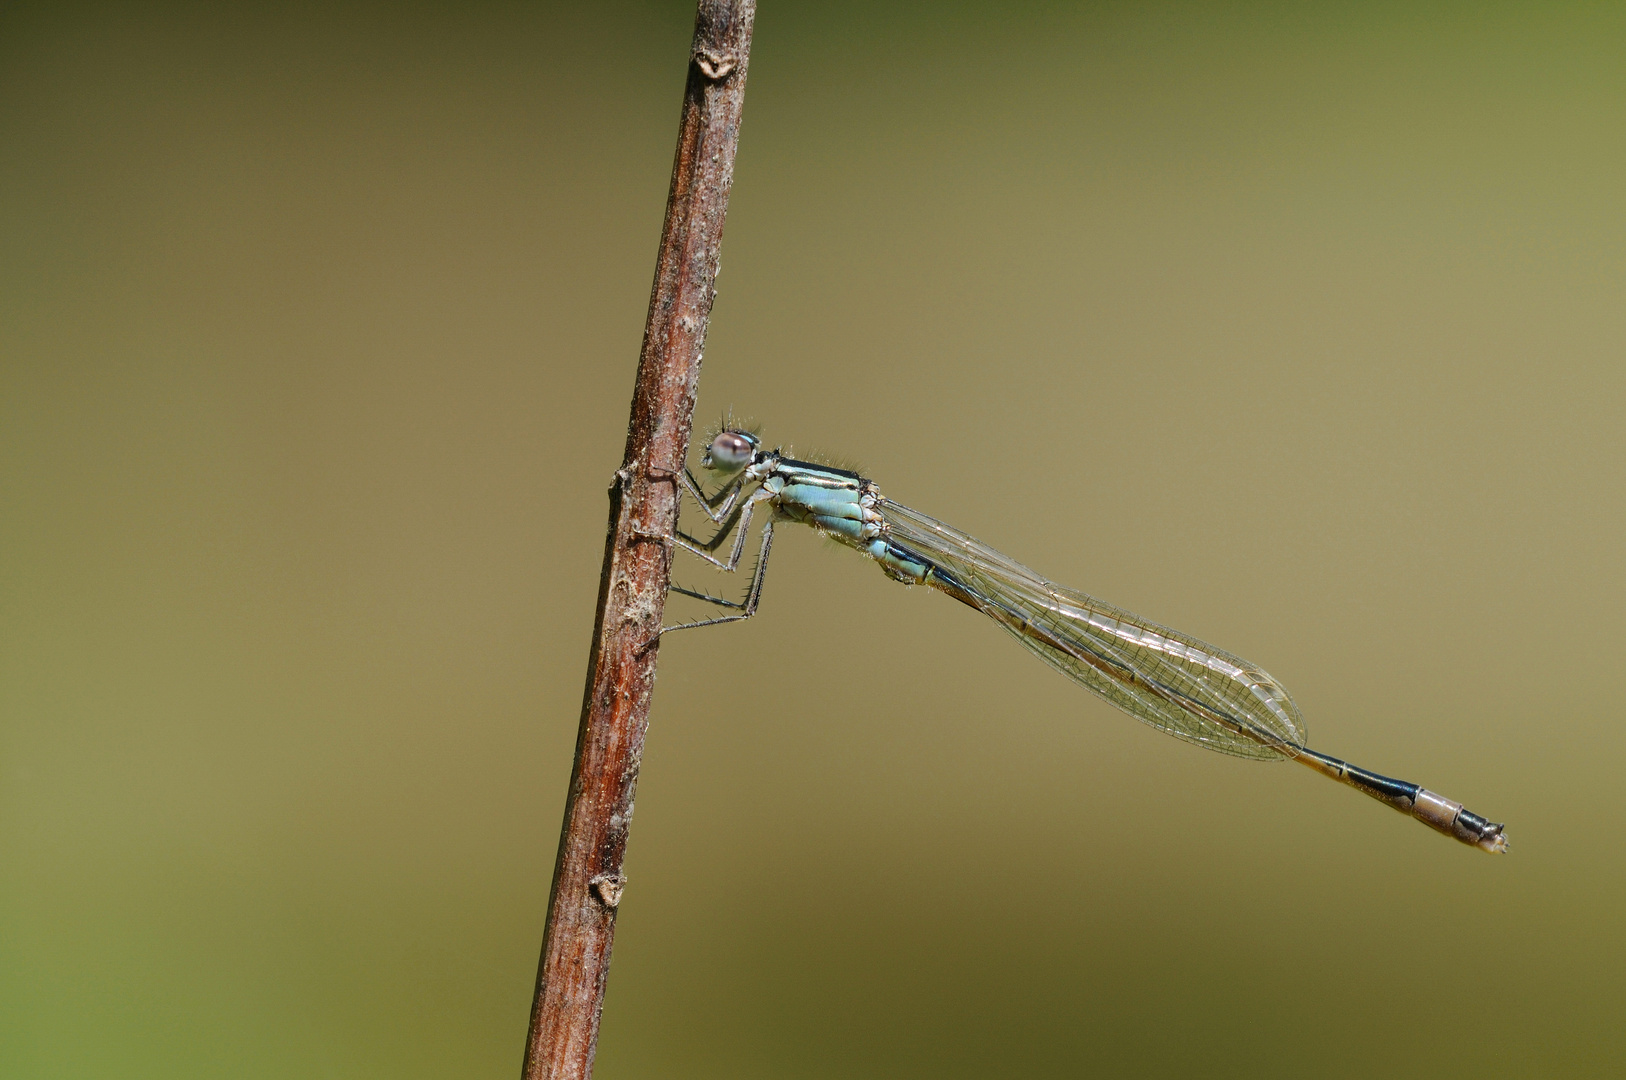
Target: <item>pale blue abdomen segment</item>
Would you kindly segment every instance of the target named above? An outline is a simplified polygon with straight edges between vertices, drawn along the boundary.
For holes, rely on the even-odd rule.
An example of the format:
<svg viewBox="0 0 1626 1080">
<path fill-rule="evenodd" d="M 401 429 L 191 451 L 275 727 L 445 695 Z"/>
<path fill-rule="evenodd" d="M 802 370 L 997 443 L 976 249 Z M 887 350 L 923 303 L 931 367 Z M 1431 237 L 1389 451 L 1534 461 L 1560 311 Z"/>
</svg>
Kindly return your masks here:
<svg viewBox="0 0 1626 1080">
<path fill-rule="evenodd" d="M 865 548 L 866 553 L 878 562 L 885 573 L 895 580 L 911 584 L 924 583 L 933 567 L 923 558 L 908 550 L 883 539 L 874 539 Z"/>
<path fill-rule="evenodd" d="M 840 517 L 832 517 L 803 512 L 797 513 L 800 508 L 786 508 L 788 515 L 805 522 L 824 532 L 855 545 L 861 547 L 865 526 L 862 521 Z"/>
<path fill-rule="evenodd" d="M 793 506 L 804 508 L 812 515 L 820 519 L 844 519 L 856 522 L 862 519 L 861 492 L 855 488 L 835 488 L 802 484 L 792 484 L 784 487 L 778 494 L 778 503 L 787 509 Z"/>
</svg>

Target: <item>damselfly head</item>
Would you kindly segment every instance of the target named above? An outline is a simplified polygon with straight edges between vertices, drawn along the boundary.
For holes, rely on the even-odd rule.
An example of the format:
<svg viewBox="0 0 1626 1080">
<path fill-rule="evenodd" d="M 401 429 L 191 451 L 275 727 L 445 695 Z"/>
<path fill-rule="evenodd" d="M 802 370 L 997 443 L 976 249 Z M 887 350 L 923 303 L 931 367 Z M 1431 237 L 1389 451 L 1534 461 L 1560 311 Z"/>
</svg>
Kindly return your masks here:
<svg viewBox="0 0 1626 1080">
<path fill-rule="evenodd" d="M 756 435 L 750 432 L 726 428 L 713 437 L 706 450 L 701 463 L 704 468 L 727 475 L 737 472 L 749 465 L 759 446 L 759 441 Z"/>
</svg>

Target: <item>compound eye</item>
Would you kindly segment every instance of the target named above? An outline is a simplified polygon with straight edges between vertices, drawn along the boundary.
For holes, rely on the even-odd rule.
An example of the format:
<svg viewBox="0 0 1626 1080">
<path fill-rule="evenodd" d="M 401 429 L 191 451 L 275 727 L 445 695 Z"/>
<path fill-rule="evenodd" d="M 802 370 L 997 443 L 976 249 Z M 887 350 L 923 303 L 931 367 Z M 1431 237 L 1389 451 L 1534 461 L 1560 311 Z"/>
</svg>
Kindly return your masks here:
<svg viewBox="0 0 1626 1080">
<path fill-rule="evenodd" d="M 750 461 L 756 449 L 756 440 L 746 433 L 725 431 L 714 438 L 707 451 L 703 463 L 706 467 L 725 472 L 734 472 L 745 467 Z"/>
</svg>

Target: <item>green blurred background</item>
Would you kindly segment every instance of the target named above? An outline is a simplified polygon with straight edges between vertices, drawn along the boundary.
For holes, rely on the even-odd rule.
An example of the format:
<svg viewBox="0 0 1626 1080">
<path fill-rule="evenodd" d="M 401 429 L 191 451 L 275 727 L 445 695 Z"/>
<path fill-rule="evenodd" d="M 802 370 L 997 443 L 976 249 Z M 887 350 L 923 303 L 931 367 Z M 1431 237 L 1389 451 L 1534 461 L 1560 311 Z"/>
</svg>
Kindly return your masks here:
<svg viewBox="0 0 1626 1080">
<path fill-rule="evenodd" d="M 1626 10 L 1617 5 L 841 5 L 763 0 L 698 418 L 751 414 L 774 444 L 853 457 L 895 498 L 955 523 L 1052 576 L 1261 662 L 1293 688 L 1318 748 L 1426 784 L 1510 825 L 1511 855 L 1487 858 L 1304 771 L 1203 754 L 1119 716 L 1038 664 L 983 619 L 794 530 L 782 535 L 759 620 L 665 642 L 598 1059 L 600 1077 L 1366 1076 L 1378 1068 L 1441 1077 L 1610 1075 L 1625 1051 L 1626 863 L 1620 851 L 1626 496 Z M 0 25 L 0 1066 L 4 1077 L 508 1077 L 517 1075 L 592 625 L 608 482 L 619 457 L 670 167 L 693 8 L 670 2 L 539 6 L 8 7 Z M 715 583 L 680 561 L 680 583 Z"/>
</svg>

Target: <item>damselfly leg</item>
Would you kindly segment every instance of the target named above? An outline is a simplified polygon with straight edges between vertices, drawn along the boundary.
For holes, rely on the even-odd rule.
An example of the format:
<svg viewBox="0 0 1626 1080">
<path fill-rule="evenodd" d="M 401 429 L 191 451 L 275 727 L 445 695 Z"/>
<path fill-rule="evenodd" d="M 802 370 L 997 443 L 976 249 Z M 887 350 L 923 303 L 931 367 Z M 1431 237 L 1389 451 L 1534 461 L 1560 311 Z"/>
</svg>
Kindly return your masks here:
<svg viewBox="0 0 1626 1080">
<path fill-rule="evenodd" d="M 714 523 L 722 523 L 727 517 L 744 486 L 745 476 L 742 474 L 720 488 L 716 494 L 708 497 L 703 488 L 690 469 L 686 465 L 682 475 L 683 485 L 700 508 Z"/>
<path fill-rule="evenodd" d="M 756 505 L 771 498 L 773 494 L 763 489 L 756 490 L 741 506 L 733 508 L 742 488 L 744 475 L 710 499 L 685 469 L 687 487 L 692 498 L 713 521 L 720 523 L 720 528 L 709 541 L 700 541 L 680 531 L 674 532 L 678 545 L 727 573 L 737 571 Z M 757 611 L 773 536 L 773 522 L 771 518 L 763 525 L 758 557 L 744 602 L 734 602 L 673 584 L 668 587 L 672 591 L 739 612 L 661 628 L 661 632 L 717 625 L 751 618 Z M 726 541 L 732 533 L 735 542 L 726 561 L 711 554 Z"/>
</svg>

